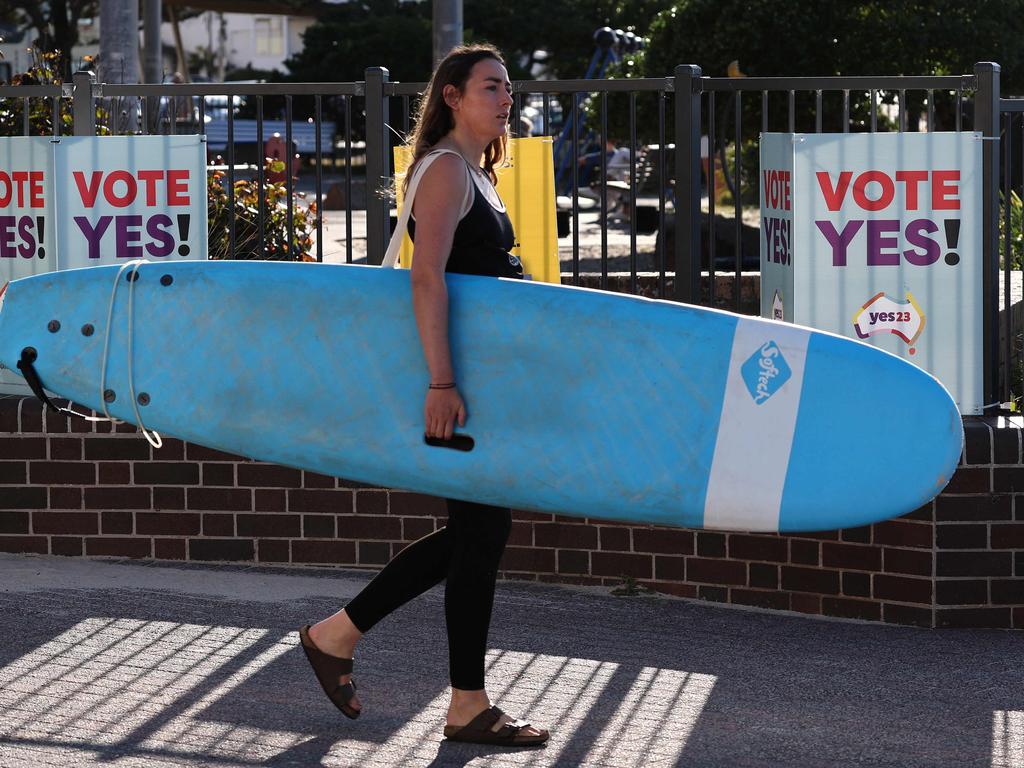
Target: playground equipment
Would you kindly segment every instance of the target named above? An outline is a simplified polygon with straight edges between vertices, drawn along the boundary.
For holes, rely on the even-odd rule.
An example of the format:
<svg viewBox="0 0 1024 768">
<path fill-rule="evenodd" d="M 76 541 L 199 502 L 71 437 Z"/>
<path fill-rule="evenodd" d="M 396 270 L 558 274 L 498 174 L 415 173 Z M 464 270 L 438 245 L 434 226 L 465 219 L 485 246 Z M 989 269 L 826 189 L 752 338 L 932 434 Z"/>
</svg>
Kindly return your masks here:
<svg viewBox="0 0 1024 768">
<path fill-rule="evenodd" d="M 593 142 L 596 134 L 592 128 L 588 129 L 581 135 L 580 131 L 584 122 L 581 116 L 581 106 L 584 96 L 580 94 L 574 94 L 572 107 L 569 117 L 555 141 L 554 154 L 556 169 L 556 189 L 559 194 L 571 194 L 571 165 L 574 161 L 574 135 L 584 147 Z M 623 54 L 636 52 L 644 47 L 645 40 L 631 32 L 605 26 L 594 32 L 595 49 L 583 79 L 602 79 L 610 65 L 618 62 Z"/>
</svg>

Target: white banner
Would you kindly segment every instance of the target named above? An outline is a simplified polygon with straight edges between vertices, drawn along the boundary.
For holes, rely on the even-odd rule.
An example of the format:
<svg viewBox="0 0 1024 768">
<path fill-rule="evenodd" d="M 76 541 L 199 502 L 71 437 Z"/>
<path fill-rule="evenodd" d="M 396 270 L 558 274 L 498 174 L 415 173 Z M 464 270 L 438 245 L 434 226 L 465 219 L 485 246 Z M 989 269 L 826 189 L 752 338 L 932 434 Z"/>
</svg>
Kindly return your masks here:
<svg viewBox="0 0 1024 768">
<path fill-rule="evenodd" d="M 61 214 L 57 232 L 61 269 L 120 263 L 134 259 L 160 260 L 207 259 L 207 183 L 203 137 L 175 136 L 62 137 L 54 150 L 56 198 Z"/>
<path fill-rule="evenodd" d="M 894 353 L 934 374 L 949 390 L 964 415 L 982 412 L 982 184 L 981 141 L 978 133 L 762 134 L 762 316 L 772 317 L 773 296 L 783 295 L 788 321 L 856 338 Z M 792 169 L 790 209 L 780 209 L 782 181 L 778 172 L 785 169 L 788 154 Z M 780 263 L 787 218 L 792 219 L 787 265 Z"/>
<path fill-rule="evenodd" d="M 0 139 L 0 287 L 12 280 L 56 269 L 57 246 L 55 232 L 53 182 L 53 153 L 51 137 L 10 137 Z M 0 394 L 28 394 L 30 390 L 18 374 L 0 369 Z"/>
<path fill-rule="evenodd" d="M 0 140 L 0 286 L 10 280 L 55 269 L 56 239 L 54 234 L 53 163 L 52 139 L 48 137 L 12 137 Z"/>
</svg>

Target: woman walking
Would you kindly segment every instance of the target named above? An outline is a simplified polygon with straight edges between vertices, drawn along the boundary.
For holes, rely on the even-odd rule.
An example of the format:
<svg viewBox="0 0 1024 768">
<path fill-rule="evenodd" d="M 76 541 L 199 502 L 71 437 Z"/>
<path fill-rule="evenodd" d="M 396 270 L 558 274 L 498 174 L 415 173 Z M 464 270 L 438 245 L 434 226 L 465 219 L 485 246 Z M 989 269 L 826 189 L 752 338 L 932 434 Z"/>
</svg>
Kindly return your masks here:
<svg viewBox="0 0 1024 768">
<path fill-rule="evenodd" d="M 511 223 L 495 188 L 495 169 L 504 159 L 512 90 L 502 56 L 490 45 L 458 46 L 439 64 L 423 96 L 412 138 L 413 160 L 406 177 L 407 193 L 415 194 L 409 232 L 415 243 L 411 275 L 413 307 L 430 380 L 424 403 L 425 435 L 435 438 L 451 439 L 455 425 L 464 426 L 468 409 L 459 391 L 449 348 L 446 272 L 516 278 L 523 274 L 519 260 L 509 252 L 515 245 Z M 443 735 L 452 740 L 513 746 L 536 746 L 548 740 L 548 732 L 512 718 L 491 704 L 485 689 L 485 653 L 498 566 L 511 528 L 510 509 L 448 499 L 448 525 L 406 547 L 342 610 L 317 624 L 300 629 L 301 643 L 323 688 L 335 705 L 350 718 L 359 717 L 361 707 L 352 676 L 353 652 L 360 638 L 389 613 L 443 580 L 452 694 Z"/>
</svg>

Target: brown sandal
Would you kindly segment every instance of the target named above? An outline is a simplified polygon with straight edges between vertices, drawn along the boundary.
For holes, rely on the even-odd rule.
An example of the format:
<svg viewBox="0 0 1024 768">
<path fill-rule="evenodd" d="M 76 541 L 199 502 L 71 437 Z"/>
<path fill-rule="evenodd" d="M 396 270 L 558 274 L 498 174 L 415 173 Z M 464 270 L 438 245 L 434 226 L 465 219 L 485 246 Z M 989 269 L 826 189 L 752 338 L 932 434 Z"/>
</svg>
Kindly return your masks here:
<svg viewBox="0 0 1024 768">
<path fill-rule="evenodd" d="M 305 625 L 299 631 L 300 641 L 307 658 L 324 691 L 337 708 L 350 719 L 357 719 L 362 710 L 353 708 L 349 703 L 357 691 L 354 679 L 350 679 L 349 683 L 341 684 L 337 681 L 341 675 L 350 675 L 353 670 L 353 659 L 335 657 L 322 652 L 313 642 L 309 635 L 310 625 Z"/>
<path fill-rule="evenodd" d="M 532 725 L 528 722 L 517 720 L 511 720 L 496 731 L 492 730 L 493 726 L 505 713 L 497 707 L 493 706 L 478 715 L 465 726 L 444 726 L 444 735 L 448 740 L 481 744 L 512 746 L 516 747 L 541 746 L 549 739 L 549 731 L 541 729 L 538 735 L 525 734 L 521 732 Z"/>
</svg>

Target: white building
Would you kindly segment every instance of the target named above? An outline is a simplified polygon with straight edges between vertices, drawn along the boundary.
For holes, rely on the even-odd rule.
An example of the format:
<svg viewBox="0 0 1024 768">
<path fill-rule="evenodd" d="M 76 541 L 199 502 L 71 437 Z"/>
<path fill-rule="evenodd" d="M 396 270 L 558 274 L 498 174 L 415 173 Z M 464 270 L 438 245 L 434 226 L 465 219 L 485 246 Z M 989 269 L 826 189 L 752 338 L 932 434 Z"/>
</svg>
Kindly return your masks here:
<svg viewBox="0 0 1024 768">
<path fill-rule="evenodd" d="M 312 16 L 204 11 L 200 15 L 181 20 L 179 24 L 182 45 L 187 63 L 195 56 L 207 61 L 206 72 L 191 71 L 192 75 L 202 74 L 214 80 L 221 80 L 226 71 L 247 66 L 257 69 L 288 71 L 284 62 L 303 49 L 303 34 L 316 20 Z M 34 59 L 26 47 L 37 33 L 30 29 L 13 33 L 7 29 L 6 40 L 0 38 L 0 80 L 9 78 L 11 74 L 26 71 Z M 72 71 L 81 66 L 85 56 L 96 57 L 99 53 L 99 17 L 80 19 L 79 24 L 79 41 L 72 51 Z M 170 75 L 178 68 L 174 29 L 172 23 L 164 22 L 160 28 L 165 74 Z M 140 51 L 144 41 L 140 30 Z M 144 81 L 140 71 L 139 82 Z"/>
<path fill-rule="evenodd" d="M 313 17 L 262 14 L 221 13 L 207 11 L 199 15 L 179 22 L 182 46 L 187 56 L 198 53 L 212 64 L 211 71 L 205 73 L 213 79 L 220 79 L 225 71 L 248 66 L 257 69 L 288 71 L 284 62 L 303 48 L 302 34 L 316 21 Z M 175 43 L 172 25 L 164 23 L 160 32 L 165 49 L 174 50 Z"/>
</svg>

